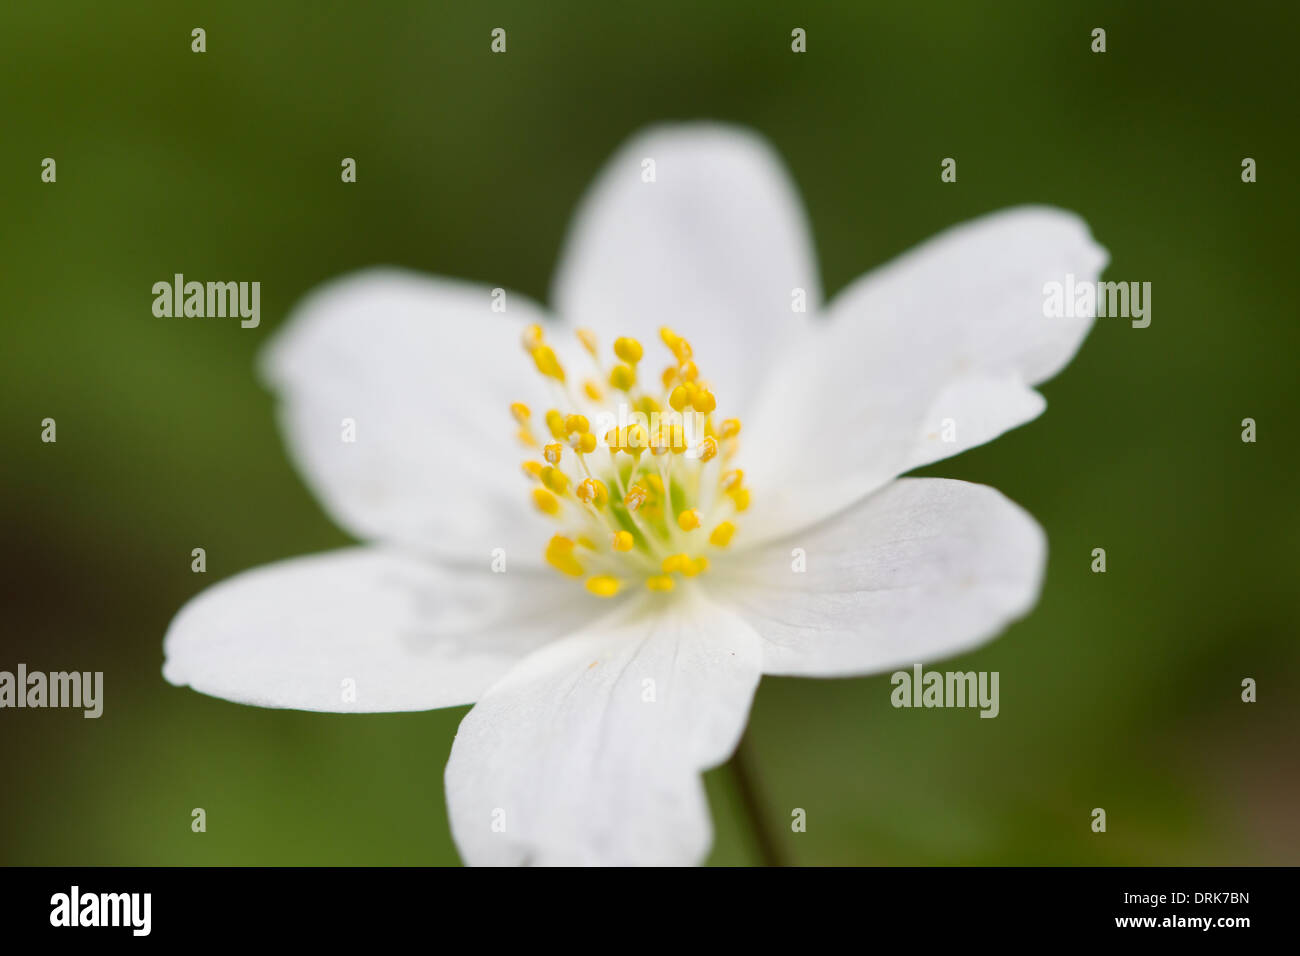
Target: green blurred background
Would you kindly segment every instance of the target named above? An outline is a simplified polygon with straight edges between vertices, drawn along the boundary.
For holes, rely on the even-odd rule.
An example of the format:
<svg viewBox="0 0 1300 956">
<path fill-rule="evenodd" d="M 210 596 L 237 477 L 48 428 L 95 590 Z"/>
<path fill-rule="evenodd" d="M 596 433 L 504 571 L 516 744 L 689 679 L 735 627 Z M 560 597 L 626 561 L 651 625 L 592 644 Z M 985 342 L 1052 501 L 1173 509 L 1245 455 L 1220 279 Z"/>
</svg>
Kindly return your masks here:
<svg viewBox="0 0 1300 956">
<path fill-rule="evenodd" d="M 1151 327 L 1101 319 L 1077 359 L 1045 389 L 1049 411 L 1031 425 L 926 472 L 993 484 L 1026 507 L 1048 529 L 1052 556 L 1040 607 L 960 666 L 1001 672 L 1001 715 L 891 709 L 889 679 L 762 681 L 750 725 L 772 814 L 796 863 L 1300 863 L 1296 607 L 1296 242 L 1295 5 L 1048 3 L 733 3 L 149 3 L 9 3 L 0 15 L 3 332 L 3 647 L 0 668 L 105 670 L 106 714 L 96 722 L 71 711 L 0 711 L 0 862 L 55 864 L 457 863 L 442 798 L 442 770 L 463 709 L 406 715 L 336 716 L 250 709 L 168 686 L 160 676 L 162 634 L 174 611 L 206 584 L 268 561 L 346 544 L 290 468 L 252 361 L 293 301 L 322 280 L 365 264 L 391 263 L 509 286 L 544 301 L 570 211 L 604 159 L 646 122 L 707 117 L 753 125 L 784 155 L 809 209 L 827 293 L 948 225 L 1011 204 L 1042 201 L 1080 211 L 1113 256 L 1108 278 L 1153 282 Z M 176 273 L 262 281 L 262 327 L 252 332 L 232 321 L 154 319 L 151 285 Z M 733 865 L 757 860 L 726 771 L 707 776 L 718 834 L 711 861 Z M 489 54 L 489 30 L 508 29 L 508 54 Z M 341 157 L 358 159 L 358 184 L 339 183 Z M 1107 548 L 1109 573 L 1089 573 L 1091 548 Z M 807 833 L 787 832 L 791 807 L 807 809 Z M 958 159 L 958 184 L 940 184 L 942 157 Z M 207 548 L 208 574 L 190 573 L 192 547 Z M 1259 161 L 1258 184 L 1240 182 L 1242 157 Z M 1259 680 L 1259 702 L 1240 702 L 1244 676 Z M 808 30 L 808 53 L 789 52 L 794 26 Z M 58 444 L 38 440 L 44 417 L 57 418 Z M 1108 53 L 1089 52 L 1095 26 L 1108 29 Z M 1108 833 L 1091 833 L 1091 808 L 1107 809 Z M 1242 444 L 1240 421 L 1257 419 L 1259 443 Z M 189 52 L 194 26 L 207 29 L 207 54 Z M 39 181 L 45 156 L 58 160 L 57 184 Z M 202 806 L 209 832 L 191 833 L 190 808 Z"/>
</svg>

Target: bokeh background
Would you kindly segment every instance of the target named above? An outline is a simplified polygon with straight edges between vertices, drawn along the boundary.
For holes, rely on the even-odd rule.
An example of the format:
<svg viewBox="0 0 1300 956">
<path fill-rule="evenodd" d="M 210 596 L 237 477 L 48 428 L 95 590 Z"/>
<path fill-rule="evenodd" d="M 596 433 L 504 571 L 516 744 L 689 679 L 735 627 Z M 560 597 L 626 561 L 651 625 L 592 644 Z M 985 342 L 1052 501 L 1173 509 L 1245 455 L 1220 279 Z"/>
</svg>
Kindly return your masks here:
<svg viewBox="0 0 1300 956">
<path fill-rule="evenodd" d="M 0 711 L 0 862 L 32 864 L 453 864 L 441 775 L 462 710 L 385 716 L 332 716 L 245 708 L 167 685 L 160 676 L 162 634 L 175 610 L 206 584 L 271 560 L 347 544 L 288 465 L 253 358 L 297 297 L 325 278 L 381 262 L 506 285 L 543 301 L 570 211 L 604 159 L 646 122 L 707 117 L 754 126 L 784 155 L 808 205 L 827 293 L 950 224 L 1011 204 L 1042 201 L 1080 211 L 1113 256 L 1107 278 L 1153 282 L 1151 327 L 1102 319 L 1073 364 L 1044 389 L 1050 408 L 1037 422 L 926 472 L 993 484 L 1034 514 L 1051 536 L 1050 566 L 1039 609 L 959 666 L 1001 672 L 1001 715 L 891 709 L 888 676 L 838 681 L 764 679 L 750 727 L 771 812 L 792 861 L 811 864 L 1267 864 L 1300 862 L 1297 627 L 1296 254 L 1296 6 L 1280 4 L 949 2 L 803 3 L 347 2 L 7 3 L 0 14 L 2 363 L 2 668 L 104 670 L 107 711 L 97 722 L 70 711 Z M 262 281 L 262 325 L 153 318 L 151 284 L 174 274 Z M 726 770 L 707 776 L 717 832 L 713 863 L 757 860 Z M 341 157 L 358 158 L 358 184 L 339 183 Z M 489 31 L 508 29 L 508 54 L 489 54 Z M 958 158 L 958 184 L 939 182 L 942 157 Z M 787 832 L 791 807 L 807 809 L 807 833 Z M 208 574 L 190 573 L 192 547 L 207 548 Z M 1107 548 L 1108 573 L 1090 573 L 1091 548 Z M 1091 833 L 1091 808 L 1107 808 L 1109 832 Z M 58 444 L 38 440 L 45 416 L 58 419 Z M 190 832 L 191 807 L 207 809 L 208 833 Z M 57 158 L 58 184 L 39 181 L 43 157 Z M 1090 30 L 1108 30 L 1108 53 L 1090 53 Z M 1259 161 L 1258 184 L 1240 182 L 1244 156 Z M 808 53 L 789 52 L 794 26 L 808 30 Z M 189 52 L 194 26 L 207 29 L 208 53 Z M 1258 703 L 1240 702 L 1244 676 L 1259 681 Z M 1258 420 L 1258 443 L 1241 443 L 1242 418 Z"/>
</svg>

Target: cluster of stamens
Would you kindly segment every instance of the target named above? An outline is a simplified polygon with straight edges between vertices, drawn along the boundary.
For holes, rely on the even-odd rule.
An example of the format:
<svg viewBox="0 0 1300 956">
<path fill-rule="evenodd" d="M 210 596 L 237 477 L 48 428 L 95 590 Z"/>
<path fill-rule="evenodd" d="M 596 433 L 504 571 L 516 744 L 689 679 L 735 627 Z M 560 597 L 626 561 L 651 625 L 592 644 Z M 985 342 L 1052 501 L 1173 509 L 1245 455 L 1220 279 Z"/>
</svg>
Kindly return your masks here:
<svg viewBox="0 0 1300 956">
<path fill-rule="evenodd" d="M 595 335 L 585 328 L 576 334 L 592 365 L 593 374 L 579 382 L 571 379 L 538 325 L 526 329 L 522 345 L 554 393 L 555 404 L 537 424 L 529 407 L 519 402 L 511 406 L 520 442 L 539 456 L 523 463 L 524 474 L 535 483 L 531 493 L 535 508 L 562 525 L 546 546 L 545 559 L 559 573 L 584 581 L 589 593 L 610 598 L 638 580 L 651 591 L 666 592 L 709 569 L 711 553 L 727 548 L 736 532 L 735 517 L 750 506 L 742 471 L 732 467 L 741 426 L 736 418 L 715 421 L 716 400 L 708 383 L 699 376 L 690 343 L 665 326 L 659 334 L 674 360 L 650 386 L 641 380 L 642 344 L 622 336 L 613 343 L 614 363 L 602 363 Z"/>
</svg>

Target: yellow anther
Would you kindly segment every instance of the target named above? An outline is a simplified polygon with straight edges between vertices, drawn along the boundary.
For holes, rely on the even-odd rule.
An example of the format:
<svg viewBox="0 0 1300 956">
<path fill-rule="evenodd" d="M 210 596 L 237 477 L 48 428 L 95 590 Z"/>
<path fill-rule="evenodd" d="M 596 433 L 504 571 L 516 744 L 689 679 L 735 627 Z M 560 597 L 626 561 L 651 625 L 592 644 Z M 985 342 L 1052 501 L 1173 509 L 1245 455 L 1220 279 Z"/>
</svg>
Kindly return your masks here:
<svg viewBox="0 0 1300 956">
<path fill-rule="evenodd" d="M 730 418 L 722 421 L 720 428 L 720 437 L 724 439 L 734 438 L 741 433 L 741 423 L 739 419 L 734 418 Z"/>
<path fill-rule="evenodd" d="M 669 347 L 680 364 L 684 364 L 692 358 L 693 351 L 689 341 L 680 337 L 676 337 L 675 341 Z"/>
<path fill-rule="evenodd" d="M 634 401 L 634 408 L 644 414 L 649 418 L 653 415 L 661 411 L 662 407 L 658 401 L 649 395 L 643 395 Z"/>
<path fill-rule="evenodd" d="M 510 409 L 512 415 L 520 425 L 527 425 L 531 416 L 531 412 L 529 408 L 526 404 L 516 402 L 511 404 Z"/>
<path fill-rule="evenodd" d="M 675 348 L 675 344 L 681 339 L 670 327 L 664 326 L 659 329 L 660 337 L 664 344 L 671 350 Z"/>
<path fill-rule="evenodd" d="M 626 364 L 618 364 L 610 371 L 609 383 L 612 388 L 623 391 L 631 389 L 636 384 L 636 372 L 633 366 Z"/>
<path fill-rule="evenodd" d="M 707 462 L 716 457 L 718 450 L 718 444 L 716 439 L 710 436 L 705 438 L 701 443 L 699 457 L 701 462 Z"/>
<path fill-rule="evenodd" d="M 664 574 L 670 574 L 676 572 L 682 573 L 691 563 L 689 556 L 684 553 L 677 553 L 666 557 L 662 560 L 661 569 Z"/>
<path fill-rule="evenodd" d="M 608 501 L 608 491 L 604 483 L 597 479 L 588 478 L 579 484 L 575 491 L 575 495 L 581 502 L 598 507 L 603 507 Z"/>
<path fill-rule="evenodd" d="M 596 575 L 587 579 L 586 584 L 587 590 L 600 597 L 610 598 L 618 594 L 622 586 L 622 581 L 610 575 Z"/>
<path fill-rule="evenodd" d="M 517 439 L 524 445 L 531 448 L 537 446 L 537 441 L 532 434 L 530 430 L 525 427 L 521 427 L 516 434 Z"/>
<path fill-rule="evenodd" d="M 714 547 L 724 548 L 728 546 L 736 530 L 735 524 L 729 521 L 725 521 L 717 525 L 710 534 L 709 541 Z"/>
<path fill-rule="evenodd" d="M 669 399 L 669 404 L 675 411 L 682 412 L 691 402 L 691 387 L 688 383 L 675 386 L 670 394 Z"/>
<path fill-rule="evenodd" d="M 646 585 L 649 590 L 656 592 L 667 592 L 673 590 L 675 582 L 669 575 L 657 575 L 646 578 Z"/>
<path fill-rule="evenodd" d="M 603 400 L 603 393 L 600 388 L 598 383 L 593 379 L 589 379 L 585 381 L 583 388 L 585 393 L 588 398 L 595 402 L 599 402 Z"/>
<path fill-rule="evenodd" d="M 618 358 L 630 365 L 635 365 L 640 361 L 643 355 L 643 348 L 638 340 L 627 337 L 619 337 L 614 344 L 614 351 Z"/>
<path fill-rule="evenodd" d="M 667 366 L 661 375 L 661 381 L 664 388 L 667 389 L 671 387 L 677 379 L 678 375 L 678 370 L 676 366 Z"/>
<path fill-rule="evenodd" d="M 612 536 L 612 544 L 613 550 L 620 552 L 627 552 L 631 550 L 634 544 L 634 539 L 632 534 L 627 531 L 617 531 Z"/>
<path fill-rule="evenodd" d="M 554 467 L 547 467 L 542 470 L 541 479 L 546 488 L 558 495 L 564 495 L 569 489 L 569 478 L 564 472 Z"/>
<path fill-rule="evenodd" d="M 594 357 L 597 353 L 597 340 L 595 334 L 589 329 L 583 328 L 577 330 L 576 334 L 582 345 L 587 352 Z"/>
<path fill-rule="evenodd" d="M 560 511 L 560 503 L 553 493 L 545 488 L 540 487 L 534 489 L 532 493 L 534 505 L 542 512 L 548 515 L 555 516 Z"/>
<path fill-rule="evenodd" d="M 677 517 L 677 521 L 680 528 L 684 531 L 691 531 L 697 529 L 700 525 L 700 515 L 697 509 L 688 509 L 679 513 Z"/>
<path fill-rule="evenodd" d="M 698 377 L 698 368 L 694 362 L 689 360 L 682 363 L 679 369 L 679 374 L 683 382 L 694 382 Z"/>
<path fill-rule="evenodd" d="M 563 573 L 573 577 L 581 577 L 585 572 L 583 566 L 573 554 L 574 544 L 572 540 L 560 535 L 554 535 L 548 544 L 544 553 L 545 561 Z"/>
<path fill-rule="evenodd" d="M 566 437 L 566 433 L 564 429 L 565 417 L 557 410 L 552 409 L 546 413 L 545 420 L 548 430 L 555 439 L 562 439 Z"/>
<path fill-rule="evenodd" d="M 743 512 L 747 510 L 750 504 L 750 491 L 746 488 L 736 488 L 729 493 L 733 502 L 737 512 Z"/>
<path fill-rule="evenodd" d="M 539 372 L 545 376 L 549 377 L 561 382 L 565 382 L 565 372 L 553 350 L 549 346 L 540 345 L 532 351 L 532 356 Z"/>
<path fill-rule="evenodd" d="M 589 429 L 589 424 L 587 418 L 578 414 L 572 414 L 566 417 L 564 424 L 566 434 L 581 433 L 586 433 Z"/>
<path fill-rule="evenodd" d="M 687 558 L 681 566 L 680 571 L 684 577 L 693 577 L 707 570 L 708 566 L 708 562 L 707 558 L 701 557 L 694 560 Z"/>
<path fill-rule="evenodd" d="M 562 456 L 563 446 L 558 443 L 551 443 L 544 446 L 544 456 L 547 462 L 551 465 L 558 465 Z"/>
<path fill-rule="evenodd" d="M 651 473 L 644 478 L 647 485 L 656 496 L 660 496 L 664 494 L 664 484 L 662 478 L 657 474 Z"/>
<path fill-rule="evenodd" d="M 738 488 L 742 485 L 744 473 L 740 468 L 725 472 L 721 477 L 720 486 L 723 491 L 728 491 Z"/>
<path fill-rule="evenodd" d="M 649 446 L 649 437 L 644 427 L 639 424 L 631 424 L 623 431 L 622 442 L 622 450 L 636 458 L 640 456 Z"/>
<path fill-rule="evenodd" d="M 595 436 L 589 432 L 582 432 L 584 433 L 571 435 L 570 440 L 570 446 L 576 451 L 583 454 L 588 454 L 595 450 L 597 443 Z"/>
<path fill-rule="evenodd" d="M 638 483 L 632 485 L 628 490 L 624 498 L 624 504 L 630 512 L 634 512 L 648 499 L 648 491 L 644 485 Z"/>
<path fill-rule="evenodd" d="M 531 354 L 538 348 L 542 346 L 544 341 L 544 336 L 542 327 L 537 324 L 530 324 L 525 329 L 522 335 L 522 341 L 524 349 Z"/>
<path fill-rule="evenodd" d="M 697 386 L 694 390 L 692 397 L 692 404 L 696 411 L 706 414 L 713 412 L 716 408 L 716 399 L 710 390 L 701 386 Z"/>
<path fill-rule="evenodd" d="M 577 545 L 589 550 L 595 551 L 596 547 L 595 542 L 589 537 L 585 535 L 582 535 L 575 539 Z"/>
<path fill-rule="evenodd" d="M 544 467 L 541 463 L 534 461 L 525 461 L 522 466 L 523 471 L 527 477 L 540 481 L 542 471 Z"/>
</svg>

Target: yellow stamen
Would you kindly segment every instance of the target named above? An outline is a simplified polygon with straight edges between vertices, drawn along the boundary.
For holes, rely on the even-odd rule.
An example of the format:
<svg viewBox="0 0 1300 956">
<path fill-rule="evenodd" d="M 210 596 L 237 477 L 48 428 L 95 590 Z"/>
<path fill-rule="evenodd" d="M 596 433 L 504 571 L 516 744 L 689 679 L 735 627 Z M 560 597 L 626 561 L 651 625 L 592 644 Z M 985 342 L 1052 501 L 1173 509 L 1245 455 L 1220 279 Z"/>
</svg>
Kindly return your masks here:
<svg viewBox="0 0 1300 956">
<path fill-rule="evenodd" d="M 681 571 L 684 577 L 693 577 L 707 570 L 708 566 L 708 562 L 707 558 L 701 557 L 694 560 L 688 559 L 682 564 Z"/>
<path fill-rule="evenodd" d="M 661 569 L 664 574 L 670 574 L 676 572 L 683 572 L 691 563 L 689 556 L 684 553 L 677 553 L 664 558 L 661 563 Z"/>
<path fill-rule="evenodd" d="M 643 347 L 635 338 L 621 337 L 614 342 L 614 351 L 618 358 L 630 365 L 636 365 L 641 359 L 643 355 Z"/>
<path fill-rule="evenodd" d="M 532 356 L 539 372 L 546 377 L 552 378 L 562 383 L 565 381 L 565 372 L 553 350 L 549 346 L 540 345 L 532 351 Z"/>
<path fill-rule="evenodd" d="M 677 577 L 692 578 L 708 571 L 709 557 L 674 551 L 672 543 L 699 529 L 714 550 L 729 547 L 737 528 L 735 515 L 750 506 L 742 472 L 729 464 L 738 447 L 739 419 L 714 419 L 719 402 L 695 362 L 691 343 L 666 326 L 658 333 L 675 360 L 660 377 L 665 390 L 652 395 L 639 385 L 639 364 L 647 357 L 640 341 L 624 336 L 613 338 L 613 367 L 601 363 L 596 335 L 584 328 L 576 336 L 591 357 L 596 377 L 583 380 L 581 389 L 570 389 L 558 355 L 545 339 L 542 325 L 525 329 L 523 343 L 541 375 L 561 385 L 553 390 L 559 407 L 545 410 L 543 428 L 534 427 L 532 410 L 521 401 L 510 404 L 520 442 L 536 449 L 522 465 L 525 476 L 541 484 L 531 487 L 533 505 L 541 512 L 563 519 L 569 531 L 552 537 L 544 552 L 547 563 L 567 576 L 582 579 L 587 591 L 599 597 L 614 597 L 639 580 L 651 591 L 672 591 Z M 590 457 L 601 442 L 590 426 L 612 412 L 618 424 L 603 434 L 611 459 Z M 724 462 L 721 478 L 708 463 L 716 458 Z M 627 465 L 618 456 L 621 451 L 633 459 Z M 577 470 L 565 469 L 566 458 Z M 642 457 L 649 448 L 654 460 Z"/>
<path fill-rule="evenodd" d="M 645 486 L 638 483 L 639 484 L 633 484 L 624 497 L 624 503 L 629 511 L 634 512 L 645 502 L 648 496 L 648 492 Z"/>
<path fill-rule="evenodd" d="M 532 493 L 534 503 L 537 508 L 544 513 L 551 516 L 555 516 L 560 511 L 560 503 L 553 493 L 545 488 L 540 487 L 534 489 Z"/>
<path fill-rule="evenodd" d="M 575 496 L 582 502 L 599 508 L 604 506 L 608 501 L 608 490 L 604 483 L 597 479 L 586 479 L 578 485 L 575 491 Z"/>
<path fill-rule="evenodd" d="M 572 540 L 559 535 L 554 535 L 549 542 L 544 555 L 546 561 L 558 570 L 567 575 L 574 577 L 581 577 L 585 572 L 582 565 L 573 554 L 574 544 Z"/>
<path fill-rule="evenodd" d="M 617 595 L 623 583 L 618 579 L 610 575 L 598 575 L 587 578 L 586 585 L 587 590 L 598 596 L 607 598 Z"/>
<path fill-rule="evenodd" d="M 542 470 L 541 479 L 544 486 L 557 495 L 563 495 L 568 492 L 569 478 L 564 472 L 554 467 L 547 467 Z"/>
<path fill-rule="evenodd" d="M 557 410 L 552 409 L 546 413 L 545 420 L 548 429 L 552 436 L 557 439 L 562 439 L 566 437 L 564 427 L 565 417 Z"/>
<path fill-rule="evenodd" d="M 629 391 L 636 384 L 636 372 L 633 366 L 626 364 L 618 364 L 610 371 L 609 383 L 612 388 L 622 391 Z"/>
</svg>

